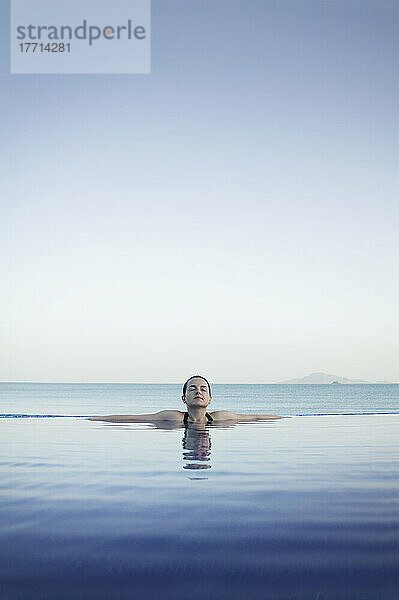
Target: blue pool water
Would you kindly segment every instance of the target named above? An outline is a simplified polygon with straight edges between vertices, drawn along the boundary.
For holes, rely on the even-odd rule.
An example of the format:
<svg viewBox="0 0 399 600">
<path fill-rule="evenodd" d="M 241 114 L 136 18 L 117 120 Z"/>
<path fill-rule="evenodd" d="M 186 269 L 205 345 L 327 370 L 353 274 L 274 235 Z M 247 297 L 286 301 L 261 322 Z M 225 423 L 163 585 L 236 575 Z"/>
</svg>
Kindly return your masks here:
<svg viewBox="0 0 399 600">
<path fill-rule="evenodd" d="M 383 401 L 398 412 L 398 388 L 376 392 L 374 404 L 368 386 L 341 386 L 334 392 L 338 386 L 305 386 L 319 389 L 312 393 L 279 390 L 281 410 L 269 410 L 276 391 L 246 389 L 241 400 L 239 386 L 228 386 L 230 402 L 219 407 L 257 413 L 265 398 L 269 413 L 306 413 L 274 422 L 258 422 L 227 427 L 167 428 L 144 424 L 114 424 L 88 421 L 83 418 L 4 418 L 0 420 L 0 597 L 5 600 L 242 600 L 398 600 L 399 591 L 399 414 L 364 414 L 312 416 L 312 412 L 389 412 Z M 2 414 L 86 414 L 126 412 L 127 402 L 137 413 L 165 407 L 161 403 L 175 392 L 167 385 L 154 397 L 154 387 L 139 386 L 140 398 L 133 397 L 132 389 L 93 386 L 2 386 Z M 215 386 L 214 409 L 220 397 Z"/>
</svg>

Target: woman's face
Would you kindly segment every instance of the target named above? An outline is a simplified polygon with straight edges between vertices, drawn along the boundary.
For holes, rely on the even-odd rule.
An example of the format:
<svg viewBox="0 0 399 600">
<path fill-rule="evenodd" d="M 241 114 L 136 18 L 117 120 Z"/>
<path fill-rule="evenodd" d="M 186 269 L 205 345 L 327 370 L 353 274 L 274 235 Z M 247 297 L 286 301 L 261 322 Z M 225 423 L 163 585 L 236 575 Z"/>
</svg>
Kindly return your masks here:
<svg viewBox="0 0 399 600">
<path fill-rule="evenodd" d="M 187 385 L 185 397 L 182 398 L 188 406 L 193 407 L 204 407 L 208 406 L 211 400 L 209 389 L 207 382 L 203 379 L 199 377 L 194 377 L 189 380 Z"/>
</svg>

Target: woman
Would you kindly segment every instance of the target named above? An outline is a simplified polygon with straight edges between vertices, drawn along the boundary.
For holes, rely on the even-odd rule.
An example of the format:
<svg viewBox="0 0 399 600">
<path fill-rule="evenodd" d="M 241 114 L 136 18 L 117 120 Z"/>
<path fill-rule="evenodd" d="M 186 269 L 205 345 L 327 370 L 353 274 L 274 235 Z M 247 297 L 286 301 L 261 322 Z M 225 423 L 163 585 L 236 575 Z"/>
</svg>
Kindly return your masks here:
<svg viewBox="0 0 399 600">
<path fill-rule="evenodd" d="M 249 422 L 261 420 L 278 419 L 283 417 L 272 415 L 252 415 L 238 414 L 227 411 L 215 411 L 209 414 L 206 410 L 212 399 L 211 394 L 211 388 L 209 382 L 203 377 L 198 374 L 189 378 L 185 383 L 183 387 L 182 400 L 186 405 L 188 411 L 184 412 L 177 410 L 164 410 L 151 414 L 129 415 L 115 415 L 92 417 L 88 420 L 95 420 L 119 423 L 124 422 L 158 422 L 167 421 L 177 425 L 182 424 L 194 423 L 201 424 L 233 422 Z"/>
</svg>

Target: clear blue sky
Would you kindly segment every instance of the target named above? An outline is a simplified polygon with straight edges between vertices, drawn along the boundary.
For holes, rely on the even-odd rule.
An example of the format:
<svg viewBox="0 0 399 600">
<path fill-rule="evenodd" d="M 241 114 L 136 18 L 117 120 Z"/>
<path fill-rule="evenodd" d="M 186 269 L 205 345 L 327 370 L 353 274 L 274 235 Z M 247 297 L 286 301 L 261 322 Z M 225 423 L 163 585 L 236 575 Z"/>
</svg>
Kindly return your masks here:
<svg viewBox="0 0 399 600">
<path fill-rule="evenodd" d="M 8 7 L 1 3 L 0 80 L 1 133 L 1 340 L 0 380 L 7 381 L 180 381 L 197 370 L 216 382 L 268 382 L 321 370 L 349 377 L 399 381 L 398 180 L 399 3 L 382 1 L 152 0 L 152 73 L 148 75 L 9 75 Z"/>
</svg>

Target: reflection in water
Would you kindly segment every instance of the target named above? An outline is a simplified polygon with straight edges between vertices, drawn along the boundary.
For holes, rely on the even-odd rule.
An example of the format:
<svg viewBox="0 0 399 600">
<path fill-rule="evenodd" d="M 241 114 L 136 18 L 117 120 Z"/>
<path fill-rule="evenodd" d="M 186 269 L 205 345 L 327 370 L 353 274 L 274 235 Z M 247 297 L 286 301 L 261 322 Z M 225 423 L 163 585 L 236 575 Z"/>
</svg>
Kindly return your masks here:
<svg viewBox="0 0 399 600">
<path fill-rule="evenodd" d="M 183 454 L 183 461 L 188 461 L 183 466 L 184 470 L 201 471 L 211 469 L 210 459 L 211 451 L 211 441 L 208 424 L 189 423 L 183 426 L 174 422 L 160 421 L 162 422 L 144 423 L 134 423 L 135 426 L 141 426 L 141 428 L 152 428 L 166 430 L 172 430 L 184 427 L 184 432 L 182 440 Z M 103 425 L 107 427 L 131 430 L 131 423 L 104 422 Z M 229 429 L 237 426 L 237 423 L 213 423 L 212 428 Z M 191 476 L 190 480 L 205 480 L 209 477 L 199 476 Z"/>
<path fill-rule="evenodd" d="M 184 433 L 182 443 L 184 449 L 183 456 L 183 460 L 196 461 L 194 462 L 190 462 L 183 466 L 183 469 L 210 469 L 211 465 L 204 464 L 202 463 L 210 461 L 211 449 L 212 444 L 209 436 L 209 432 L 204 425 L 199 425 L 189 424 L 184 429 Z"/>
<path fill-rule="evenodd" d="M 211 441 L 208 429 L 205 425 L 189 424 L 185 426 L 182 442 L 183 450 L 183 460 L 188 462 L 183 465 L 183 469 L 194 470 L 203 470 L 210 469 L 212 465 L 209 464 L 210 459 Z M 207 477 L 193 477 L 192 479 L 207 479 Z"/>
</svg>

